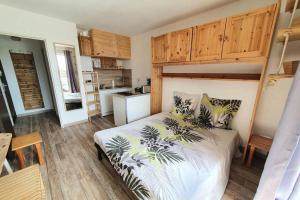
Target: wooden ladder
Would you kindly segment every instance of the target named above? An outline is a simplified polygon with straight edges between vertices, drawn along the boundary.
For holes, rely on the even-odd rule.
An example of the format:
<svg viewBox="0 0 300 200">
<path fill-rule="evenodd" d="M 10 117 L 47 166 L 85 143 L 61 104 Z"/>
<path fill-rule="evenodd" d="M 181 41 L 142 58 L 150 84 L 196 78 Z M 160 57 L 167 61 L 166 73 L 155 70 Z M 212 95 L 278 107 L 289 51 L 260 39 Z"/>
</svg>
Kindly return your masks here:
<svg viewBox="0 0 300 200">
<path fill-rule="evenodd" d="M 99 87 L 100 87 L 99 82 L 99 77 L 97 72 L 89 71 L 82 71 L 83 75 L 85 91 L 86 101 L 87 108 L 89 121 L 91 121 L 91 117 L 96 115 L 100 115 L 101 113 Z"/>
</svg>

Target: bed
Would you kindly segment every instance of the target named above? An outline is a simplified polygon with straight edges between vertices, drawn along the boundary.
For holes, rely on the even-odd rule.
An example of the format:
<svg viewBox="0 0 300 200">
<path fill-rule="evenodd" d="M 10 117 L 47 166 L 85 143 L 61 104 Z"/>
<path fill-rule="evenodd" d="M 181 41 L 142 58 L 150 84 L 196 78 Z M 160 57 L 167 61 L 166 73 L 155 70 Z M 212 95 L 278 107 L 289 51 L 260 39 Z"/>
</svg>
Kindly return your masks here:
<svg viewBox="0 0 300 200">
<path fill-rule="evenodd" d="M 215 129 L 209 130 L 197 129 L 167 113 L 160 113 L 123 126 L 96 132 L 94 138 L 96 144 L 105 154 L 114 168 L 121 177 L 126 185 L 138 199 L 172 200 L 185 199 L 193 200 L 206 199 L 221 199 L 225 190 L 228 181 L 231 161 L 239 141 L 238 132 L 233 130 Z"/>
</svg>

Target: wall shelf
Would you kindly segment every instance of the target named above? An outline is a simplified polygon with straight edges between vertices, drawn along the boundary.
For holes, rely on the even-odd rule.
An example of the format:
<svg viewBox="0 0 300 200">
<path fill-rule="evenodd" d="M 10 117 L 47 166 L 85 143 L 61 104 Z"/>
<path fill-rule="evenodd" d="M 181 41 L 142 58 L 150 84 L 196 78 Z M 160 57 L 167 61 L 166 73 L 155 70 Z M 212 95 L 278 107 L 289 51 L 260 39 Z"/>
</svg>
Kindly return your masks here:
<svg viewBox="0 0 300 200">
<path fill-rule="evenodd" d="M 268 78 L 271 80 L 276 80 L 280 79 L 293 78 L 294 76 L 294 75 L 280 74 L 272 74 L 268 75 Z"/>
<path fill-rule="evenodd" d="M 285 40 L 285 34 L 288 33 L 289 35 L 289 41 L 293 41 L 300 40 L 300 26 L 295 26 L 295 27 L 279 29 L 278 32 L 277 36 L 277 40 L 280 42 L 284 42 Z"/>
<path fill-rule="evenodd" d="M 292 12 L 295 4 L 295 0 L 287 0 L 285 11 L 288 12 Z M 300 2 L 299 0 L 297 7 L 297 9 L 300 8 Z"/>
<path fill-rule="evenodd" d="M 260 74 L 246 74 L 228 73 L 162 73 L 162 77 L 165 78 L 176 78 L 195 79 L 214 80 L 221 80 L 240 81 L 259 81 L 260 79 Z"/>
</svg>

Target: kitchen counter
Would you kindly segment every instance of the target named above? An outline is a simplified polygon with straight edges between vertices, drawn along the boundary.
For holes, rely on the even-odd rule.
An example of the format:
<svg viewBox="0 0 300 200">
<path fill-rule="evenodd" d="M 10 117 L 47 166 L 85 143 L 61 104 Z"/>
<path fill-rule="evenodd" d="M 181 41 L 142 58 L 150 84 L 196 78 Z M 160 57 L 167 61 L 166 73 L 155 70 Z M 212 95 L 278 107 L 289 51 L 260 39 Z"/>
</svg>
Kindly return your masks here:
<svg viewBox="0 0 300 200">
<path fill-rule="evenodd" d="M 130 98 L 146 95 L 150 95 L 150 93 L 142 93 L 128 92 L 118 92 L 120 93 L 115 93 L 114 96 L 118 96 L 122 98 Z"/>
<path fill-rule="evenodd" d="M 121 92 L 119 93 L 113 94 L 113 106 L 114 116 L 115 126 L 119 126 L 138 120 L 148 116 L 150 116 L 150 93 L 144 93 L 146 94 L 140 93 L 125 92 Z"/>
<path fill-rule="evenodd" d="M 99 94 L 100 92 L 100 99 L 101 113 L 102 117 L 105 116 L 112 114 L 113 114 L 113 95 L 116 93 L 125 92 L 129 92 L 133 90 L 131 87 L 114 87 L 116 88 L 100 89 Z"/>
</svg>

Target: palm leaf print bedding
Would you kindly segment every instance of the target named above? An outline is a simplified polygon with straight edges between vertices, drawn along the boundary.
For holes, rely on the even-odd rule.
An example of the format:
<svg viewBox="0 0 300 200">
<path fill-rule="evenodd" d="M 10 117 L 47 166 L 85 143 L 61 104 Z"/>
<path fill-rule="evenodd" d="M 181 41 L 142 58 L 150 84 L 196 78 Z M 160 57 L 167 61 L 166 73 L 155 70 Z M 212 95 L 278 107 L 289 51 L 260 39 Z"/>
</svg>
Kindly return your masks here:
<svg viewBox="0 0 300 200">
<path fill-rule="evenodd" d="M 201 172 L 208 173 L 211 164 L 212 166 L 215 158 L 216 160 L 220 153 L 216 146 L 218 142 L 218 137 L 207 130 L 196 129 L 187 123 L 169 114 L 165 113 L 154 116 L 120 127 L 98 132 L 95 135 L 95 140 L 105 152 L 114 168 L 121 177 L 127 186 L 138 198 L 143 200 L 152 199 L 162 199 L 166 200 L 185 199 L 194 199 L 187 196 L 192 195 L 196 195 L 193 189 L 186 186 L 200 181 L 202 177 Z M 183 175 L 187 175 L 188 180 L 181 180 Z M 211 158 L 207 161 L 202 160 L 207 156 Z M 188 177 L 193 175 L 193 179 Z M 191 170 L 186 172 L 184 170 Z"/>
</svg>

